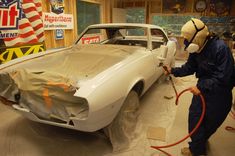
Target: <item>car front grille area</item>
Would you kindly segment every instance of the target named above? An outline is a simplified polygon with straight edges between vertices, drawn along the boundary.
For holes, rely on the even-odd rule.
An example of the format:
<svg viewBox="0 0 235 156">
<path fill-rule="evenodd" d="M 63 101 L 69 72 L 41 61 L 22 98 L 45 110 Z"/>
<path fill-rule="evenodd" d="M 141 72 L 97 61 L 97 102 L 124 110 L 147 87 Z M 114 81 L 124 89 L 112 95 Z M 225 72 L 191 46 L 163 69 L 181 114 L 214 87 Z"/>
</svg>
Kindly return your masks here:
<svg viewBox="0 0 235 156">
<path fill-rule="evenodd" d="M 74 125 L 70 118 L 78 120 L 83 120 L 87 118 L 89 109 L 88 104 L 86 99 L 73 96 L 77 88 L 73 87 L 67 80 L 56 75 L 55 81 L 47 81 L 51 78 L 46 79 L 41 78 L 41 74 L 33 73 L 29 73 L 24 70 L 23 74 L 19 71 L 20 72 L 6 73 L 0 73 L 0 100 L 5 104 L 9 105 L 18 104 L 22 108 L 24 108 L 35 114 L 38 118 L 58 123 L 66 123 L 72 125 Z"/>
</svg>

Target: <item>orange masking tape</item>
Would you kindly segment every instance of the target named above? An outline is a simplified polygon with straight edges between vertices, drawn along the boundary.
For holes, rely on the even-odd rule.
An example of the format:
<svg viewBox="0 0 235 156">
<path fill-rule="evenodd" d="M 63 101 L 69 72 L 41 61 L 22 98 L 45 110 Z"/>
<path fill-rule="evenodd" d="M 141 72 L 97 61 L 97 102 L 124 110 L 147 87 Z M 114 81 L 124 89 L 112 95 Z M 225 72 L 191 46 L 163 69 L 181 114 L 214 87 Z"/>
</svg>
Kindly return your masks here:
<svg viewBox="0 0 235 156">
<path fill-rule="evenodd" d="M 53 103 L 52 104 L 52 100 L 49 95 L 49 89 L 45 88 L 44 87 L 43 93 L 43 97 L 46 105 L 49 110 L 51 108 Z M 67 92 L 69 88 L 69 86 L 63 83 L 58 83 L 49 81 L 47 84 L 49 86 L 58 86 L 64 89 L 65 92 Z"/>
</svg>

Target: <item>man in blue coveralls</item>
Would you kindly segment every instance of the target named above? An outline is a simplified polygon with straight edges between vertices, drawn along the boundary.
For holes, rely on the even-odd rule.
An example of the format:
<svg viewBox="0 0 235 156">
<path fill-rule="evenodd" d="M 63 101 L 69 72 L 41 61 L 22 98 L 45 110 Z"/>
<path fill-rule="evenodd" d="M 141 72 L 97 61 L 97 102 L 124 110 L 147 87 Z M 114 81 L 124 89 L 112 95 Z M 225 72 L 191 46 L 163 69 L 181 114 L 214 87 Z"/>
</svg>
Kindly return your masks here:
<svg viewBox="0 0 235 156">
<path fill-rule="evenodd" d="M 234 60 L 229 48 L 225 44 L 224 42 L 217 37 L 209 35 L 209 32 L 207 27 L 201 20 L 193 18 L 184 25 L 181 30 L 181 34 L 184 39 L 185 50 L 189 52 L 189 56 L 187 62 L 180 67 L 171 68 L 167 67 L 170 73 L 177 77 L 181 77 L 194 74 L 198 79 L 196 86 L 191 87 L 191 91 L 194 95 L 189 109 L 189 120 L 188 118 L 189 132 L 193 129 L 197 123 L 200 117 L 202 111 L 201 106 L 201 101 L 199 96 L 197 96 L 200 92 L 204 96 L 206 104 L 206 111 L 204 119 L 198 130 L 191 136 L 191 142 L 189 142 L 189 148 L 183 148 L 181 151 L 182 154 L 186 156 L 202 156 L 207 154 L 206 144 L 211 135 L 216 132 L 217 128 L 222 124 L 225 119 L 231 108 L 232 102 L 232 76 L 234 65 Z"/>
</svg>

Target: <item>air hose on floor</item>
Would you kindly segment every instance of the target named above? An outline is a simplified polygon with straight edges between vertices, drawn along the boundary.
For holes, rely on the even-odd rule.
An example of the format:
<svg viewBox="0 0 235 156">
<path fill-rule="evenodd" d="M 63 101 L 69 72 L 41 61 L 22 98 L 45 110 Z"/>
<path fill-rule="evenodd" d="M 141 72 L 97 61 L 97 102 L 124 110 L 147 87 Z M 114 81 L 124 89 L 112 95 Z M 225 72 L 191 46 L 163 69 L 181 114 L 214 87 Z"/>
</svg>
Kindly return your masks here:
<svg viewBox="0 0 235 156">
<path fill-rule="evenodd" d="M 188 138 L 194 134 L 199 127 L 203 120 L 205 113 L 206 109 L 206 105 L 205 100 L 201 93 L 197 96 L 200 96 L 202 108 L 202 112 L 199 120 L 194 129 L 187 135 L 180 140 L 176 142 L 166 145 L 162 146 L 152 146 L 150 147 L 158 150 L 169 156 L 173 156 L 172 155 L 161 149 L 171 147 L 176 145 L 184 141 Z M 188 91 L 191 91 L 191 88 L 188 88 L 182 91 L 178 94 L 175 87 L 174 83 L 171 76 L 169 74 L 169 76 L 172 86 L 174 89 L 176 96 L 175 104 L 178 105 L 178 103 L 180 96 L 184 93 Z M 163 68 L 167 71 L 169 71 L 164 68 L 164 65 Z"/>
</svg>

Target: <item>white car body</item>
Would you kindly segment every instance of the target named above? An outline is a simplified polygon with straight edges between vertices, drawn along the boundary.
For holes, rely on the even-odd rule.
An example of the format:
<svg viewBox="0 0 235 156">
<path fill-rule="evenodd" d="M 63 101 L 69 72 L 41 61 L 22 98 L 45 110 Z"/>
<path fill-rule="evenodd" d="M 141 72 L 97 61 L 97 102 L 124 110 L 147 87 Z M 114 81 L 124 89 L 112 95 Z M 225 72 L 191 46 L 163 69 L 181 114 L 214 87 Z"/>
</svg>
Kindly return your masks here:
<svg viewBox="0 0 235 156">
<path fill-rule="evenodd" d="M 163 73 L 162 67 L 158 65 L 162 62 L 158 58 L 165 58 L 163 63 L 171 64 L 174 59 L 174 57 L 176 50 L 176 45 L 174 41 L 170 41 L 163 29 L 155 25 L 143 24 L 131 24 L 121 23 L 119 24 L 103 24 L 91 25 L 83 32 L 75 45 L 71 47 L 47 52 L 20 58 L 0 66 L 0 72 L 9 72 L 19 68 L 26 68 L 29 66 L 33 66 L 34 61 L 43 56 L 52 56 L 60 51 L 70 51 L 83 50 L 85 55 L 86 50 L 95 55 L 95 58 L 101 57 L 100 53 L 96 55 L 95 51 L 102 51 L 103 62 L 105 67 L 102 66 L 102 70 L 90 76 L 89 75 L 85 78 L 77 78 L 74 86 L 76 89 L 73 96 L 81 98 L 87 106 L 87 110 L 84 116 L 80 117 L 76 116 L 70 116 L 63 123 L 52 120 L 45 120 L 37 115 L 27 107 L 22 106 L 20 103 L 13 106 L 16 110 L 31 120 L 38 122 L 82 131 L 91 132 L 101 129 L 110 124 L 116 116 L 129 92 L 134 89 L 141 97 L 147 90 Z M 118 27 L 129 28 L 136 27 L 145 29 L 147 46 L 145 47 L 121 45 L 95 44 L 81 45 L 80 42 L 89 29 L 106 28 L 120 28 Z M 160 47 L 154 49 L 152 45 L 153 36 L 151 32 L 153 29 L 162 32 L 165 38 Z M 113 52 L 119 51 L 118 62 L 116 57 L 113 53 L 108 54 L 109 48 Z M 92 64 L 97 71 L 99 63 L 95 64 L 93 60 L 87 62 Z M 117 61 L 113 64 L 107 61 L 112 61 L 113 60 L 108 58 L 112 58 Z M 133 36 L 129 39 L 136 40 Z M 92 53 L 88 50 L 91 49 Z"/>
</svg>

